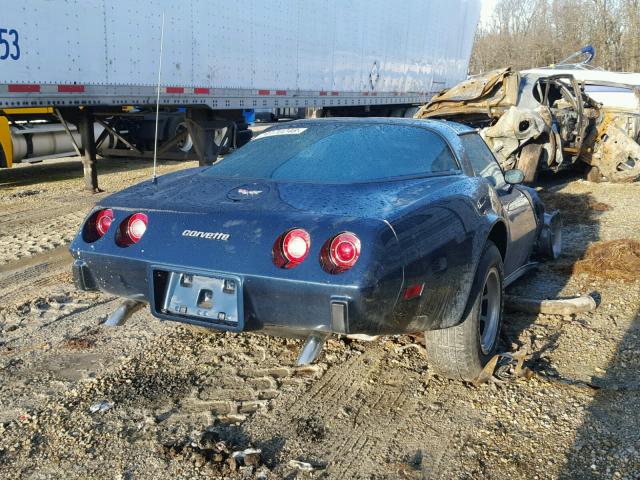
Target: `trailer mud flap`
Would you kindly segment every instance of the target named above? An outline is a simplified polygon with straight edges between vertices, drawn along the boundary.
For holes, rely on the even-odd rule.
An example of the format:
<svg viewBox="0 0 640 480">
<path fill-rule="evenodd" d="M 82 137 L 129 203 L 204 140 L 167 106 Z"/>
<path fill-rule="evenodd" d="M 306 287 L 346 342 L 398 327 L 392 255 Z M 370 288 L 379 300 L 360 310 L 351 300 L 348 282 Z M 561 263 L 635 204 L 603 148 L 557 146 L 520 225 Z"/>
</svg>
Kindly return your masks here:
<svg viewBox="0 0 640 480">
<path fill-rule="evenodd" d="M 13 163 L 13 145 L 11 137 L 11 132 L 9 126 L 9 122 L 7 118 L 3 116 L 0 116 L 0 168 L 11 168 Z"/>
</svg>

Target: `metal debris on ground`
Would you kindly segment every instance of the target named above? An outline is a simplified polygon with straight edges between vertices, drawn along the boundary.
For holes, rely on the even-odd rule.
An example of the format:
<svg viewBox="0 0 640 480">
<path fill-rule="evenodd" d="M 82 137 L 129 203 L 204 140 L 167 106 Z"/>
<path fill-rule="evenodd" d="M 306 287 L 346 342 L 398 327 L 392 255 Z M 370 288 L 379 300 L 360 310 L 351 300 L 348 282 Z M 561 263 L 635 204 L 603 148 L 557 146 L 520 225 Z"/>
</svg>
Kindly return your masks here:
<svg viewBox="0 0 640 480">
<path fill-rule="evenodd" d="M 423 344 L 421 343 L 411 343 L 413 344 L 408 344 L 400 346 L 395 348 L 395 353 L 401 353 L 408 349 L 415 349 L 420 353 L 424 355 L 426 354 L 426 350 Z"/>
<path fill-rule="evenodd" d="M 232 453 L 231 457 L 235 462 L 237 466 L 248 466 L 257 467 L 260 465 L 261 457 L 261 449 L 250 448 L 240 451 L 236 451 Z"/>
<path fill-rule="evenodd" d="M 505 309 L 508 311 L 517 311 L 527 313 L 539 313 L 551 315 L 568 315 L 592 311 L 597 308 L 597 304 L 594 298 L 589 295 L 584 295 L 572 298 L 564 298 L 548 300 L 540 300 L 511 295 L 505 295 Z"/>
<path fill-rule="evenodd" d="M 298 470 L 301 471 L 307 472 L 311 472 L 315 470 L 315 467 L 309 463 L 296 460 L 293 459 L 289 461 L 289 466 Z"/>
<path fill-rule="evenodd" d="M 504 383 L 508 381 L 514 381 L 520 378 L 524 378 L 528 380 L 533 377 L 534 373 L 532 370 L 524 365 L 527 355 L 525 351 L 519 351 L 514 353 L 507 352 L 496 354 L 487 364 L 474 383 L 476 385 L 487 383 Z"/>
<path fill-rule="evenodd" d="M 378 339 L 380 337 L 377 335 L 355 334 L 349 334 L 345 336 L 347 339 L 352 340 L 367 342 L 372 342 Z"/>
<path fill-rule="evenodd" d="M 101 412 L 106 411 L 110 409 L 114 406 L 114 403 L 112 402 L 107 401 L 103 400 L 104 401 L 97 402 L 93 404 L 89 407 L 89 411 L 92 413 Z"/>
</svg>

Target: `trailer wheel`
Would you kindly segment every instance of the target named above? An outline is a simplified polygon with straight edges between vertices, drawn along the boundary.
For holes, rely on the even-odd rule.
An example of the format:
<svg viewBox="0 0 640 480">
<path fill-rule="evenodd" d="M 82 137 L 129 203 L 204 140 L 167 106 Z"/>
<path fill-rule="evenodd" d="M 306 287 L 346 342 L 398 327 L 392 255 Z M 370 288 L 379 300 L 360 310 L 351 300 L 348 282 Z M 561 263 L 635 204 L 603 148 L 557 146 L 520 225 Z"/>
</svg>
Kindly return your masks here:
<svg viewBox="0 0 640 480">
<path fill-rule="evenodd" d="M 213 131 L 214 139 L 213 138 L 214 144 L 219 148 L 219 154 L 224 155 L 230 152 L 232 145 L 231 146 L 232 141 L 231 137 L 227 133 L 229 129 L 228 127 L 219 128 Z"/>
<path fill-rule="evenodd" d="M 190 134 L 188 132 L 188 128 L 185 122 L 179 122 L 175 128 L 174 136 L 175 135 L 181 134 L 186 132 L 186 136 L 181 140 L 177 142 L 176 146 L 179 151 L 186 153 L 190 151 L 193 147 L 193 141 Z"/>
<path fill-rule="evenodd" d="M 6 156 L 5 155 L 4 150 L 0 144 L 0 168 L 7 168 Z"/>
<path fill-rule="evenodd" d="M 469 298 L 469 302 L 473 302 L 468 314 L 461 324 L 453 327 L 425 332 L 425 343 L 429 362 L 439 374 L 456 380 L 473 381 L 479 376 L 485 366 L 496 353 L 502 321 L 503 297 L 503 264 L 501 255 L 497 247 L 488 240 L 481 257 L 471 291 L 475 298 Z"/>
<path fill-rule="evenodd" d="M 253 133 L 251 130 L 247 129 L 243 130 L 241 130 L 237 132 L 236 141 L 236 145 L 238 148 L 244 145 L 250 141 L 252 137 Z"/>
</svg>

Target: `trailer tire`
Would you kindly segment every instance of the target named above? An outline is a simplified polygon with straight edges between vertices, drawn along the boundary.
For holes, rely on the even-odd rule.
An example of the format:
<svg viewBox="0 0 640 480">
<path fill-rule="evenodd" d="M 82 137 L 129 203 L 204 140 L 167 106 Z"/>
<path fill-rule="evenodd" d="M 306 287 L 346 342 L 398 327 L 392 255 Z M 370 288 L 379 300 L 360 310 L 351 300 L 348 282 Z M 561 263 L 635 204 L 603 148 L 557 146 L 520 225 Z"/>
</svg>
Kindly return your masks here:
<svg viewBox="0 0 640 480">
<path fill-rule="evenodd" d="M 236 137 L 236 145 L 238 148 L 244 145 L 250 141 L 252 137 L 253 133 L 251 130 L 247 129 L 243 130 L 241 130 L 237 132 Z"/>
<path fill-rule="evenodd" d="M 6 161 L 6 157 L 4 151 L 4 150 L 0 144 L 0 168 L 7 168 L 8 166 Z"/>
<path fill-rule="evenodd" d="M 177 143 L 176 148 L 179 152 L 187 153 L 191 151 L 193 147 L 193 141 L 190 134 L 188 132 L 188 127 L 184 121 L 180 121 L 176 126 L 174 130 L 174 135 L 181 133 L 187 133 L 183 141 Z"/>
<path fill-rule="evenodd" d="M 474 297 L 468 300 L 472 305 L 466 318 L 457 326 L 436 330 L 425 331 L 425 344 L 429 363 L 440 375 L 457 380 L 475 381 L 486 365 L 496 353 L 502 322 L 502 314 L 504 297 L 503 266 L 501 254 L 493 242 L 487 241 L 478 266 L 471 292 Z"/>
</svg>

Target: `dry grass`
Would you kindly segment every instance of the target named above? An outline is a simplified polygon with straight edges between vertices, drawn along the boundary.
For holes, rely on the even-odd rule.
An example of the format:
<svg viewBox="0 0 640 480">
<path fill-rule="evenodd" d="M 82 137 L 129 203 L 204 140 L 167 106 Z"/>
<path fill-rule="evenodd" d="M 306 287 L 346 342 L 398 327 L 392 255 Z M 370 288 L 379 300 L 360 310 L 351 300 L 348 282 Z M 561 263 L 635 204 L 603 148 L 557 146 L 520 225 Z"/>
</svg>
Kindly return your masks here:
<svg viewBox="0 0 640 480">
<path fill-rule="evenodd" d="M 600 211 L 609 211 L 613 209 L 614 208 L 605 203 L 601 202 L 588 201 L 587 204 L 587 208 L 591 210 Z"/>
<path fill-rule="evenodd" d="M 640 241 L 626 239 L 594 243 L 588 247 L 582 259 L 577 261 L 573 267 L 573 273 L 584 273 L 596 277 L 626 281 L 632 281 L 640 279 Z"/>
<path fill-rule="evenodd" d="M 68 348 L 74 350 L 83 350 L 92 348 L 96 342 L 94 339 L 82 338 L 72 338 L 65 340 L 64 345 Z"/>
<path fill-rule="evenodd" d="M 67 348 L 73 350 L 84 350 L 89 349 L 94 347 L 96 343 L 96 338 L 94 337 L 98 334 L 98 330 L 94 328 L 81 335 L 68 338 L 62 343 Z"/>
</svg>

